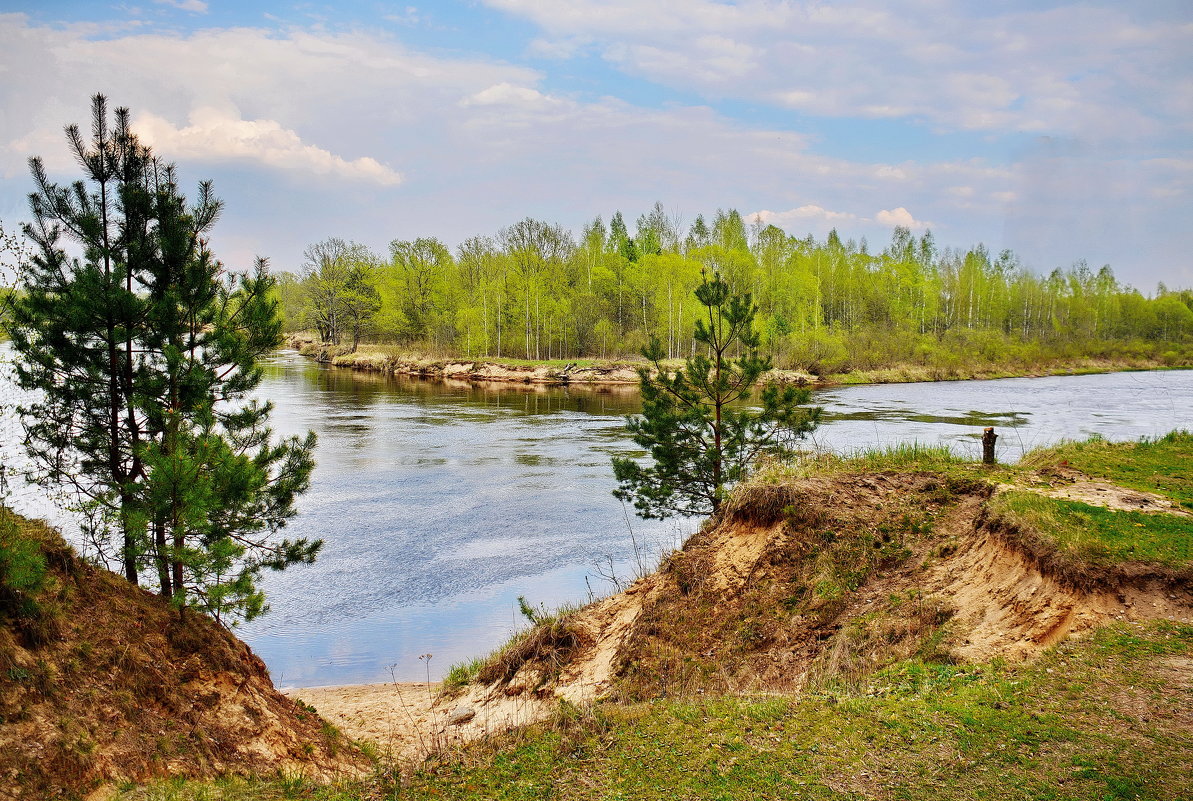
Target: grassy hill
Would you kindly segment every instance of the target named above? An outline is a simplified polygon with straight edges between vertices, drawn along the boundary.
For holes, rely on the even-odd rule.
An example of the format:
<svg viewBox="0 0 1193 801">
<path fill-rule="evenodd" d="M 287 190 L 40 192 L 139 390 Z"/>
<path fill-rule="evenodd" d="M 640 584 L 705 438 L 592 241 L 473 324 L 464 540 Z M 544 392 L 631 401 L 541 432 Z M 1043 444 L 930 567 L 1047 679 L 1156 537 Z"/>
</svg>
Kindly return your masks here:
<svg viewBox="0 0 1193 801">
<path fill-rule="evenodd" d="M 607 600 L 545 618 L 491 656 L 454 670 L 443 704 L 470 712 L 427 758 L 411 762 L 381 760 L 369 777 L 320 783 L 288 774 L 119 786 L 119 798 L 164 801 L 299 799 L 670 799 L 675 798 L 940 799 L 1187 799 L 1193 752 L 1193 520 L 1189 510 L 1193 435 L 1176 433 L 1141 443 L 1085 442 L 1038 452 L 1014 468 L 976 466 L 934 449 L 901 448 L 851 459 L 823 457 L 766 469 L 653 574 Z"/>
</svg>

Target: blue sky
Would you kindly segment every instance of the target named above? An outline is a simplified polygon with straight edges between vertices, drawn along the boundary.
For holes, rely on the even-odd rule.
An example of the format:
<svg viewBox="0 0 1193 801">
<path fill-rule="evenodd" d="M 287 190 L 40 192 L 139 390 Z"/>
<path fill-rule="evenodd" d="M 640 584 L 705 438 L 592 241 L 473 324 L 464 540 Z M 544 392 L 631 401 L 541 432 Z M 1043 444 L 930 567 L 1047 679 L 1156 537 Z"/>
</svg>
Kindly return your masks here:
<svg viewBox="0 0 1193 801">
<path fill-rule="evenodd" d="M 447 0 L 431 3 L 262 3 L 174 0 L 110 3 L 0 1 L 0 218 L 9 227 L 26 217 L 27 157 L 39 154 L 60 179 L 75 175 L 60 132 L 67 122 L 87 122 L 89 96 L 98 90 L 131 109 L 137 130 L 192 183 L 211 177 L 227 206 L 211 245 L 230 267 L 248 266 L 254 254 L 269 255 L 277 269 L 300 270 L 305 246 L 329 235 L 358 240 L 383 253 L 391 240 L 436 235 L 452 245 L 532 215 L 575 228 L 620 208 L 631 221 L 658 200 L 683 223 L 728 206 L 799 235 L 837 230 L 880 248 L 896 223 L 931 230 L 944 246 L 1013 248 L 1027 265 L 1042 272 L 1083 259 L 1141 287 L 1193 286 L 1193 8 L 1188 2 L 1080 3 L 776 0 Z"/>
</svg>

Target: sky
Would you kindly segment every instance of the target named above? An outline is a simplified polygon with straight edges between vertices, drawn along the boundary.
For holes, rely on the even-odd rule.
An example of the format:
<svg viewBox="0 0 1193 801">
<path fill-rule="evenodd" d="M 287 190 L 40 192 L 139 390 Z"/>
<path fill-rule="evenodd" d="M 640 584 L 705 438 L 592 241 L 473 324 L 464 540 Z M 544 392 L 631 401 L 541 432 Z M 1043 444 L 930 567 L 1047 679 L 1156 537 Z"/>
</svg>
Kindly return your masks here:
<svg viewBox="0 0 1193 801">
<path fill-rule="evenodd" d="M 657 201 L 682 225 L 729 207 L 800 236 L 866 238 L 873 252 L 885 246 L 895 225 L 932 231 L 940 246 L 1012 248 L 1027 267 L 1044 273 L 1083 260 L 1095 269 L 1105 264 L 1140 290 L 1193 286 L 1193 8 L 1189 0 L 1060 3 L 915 0 L 832 2 L 825 0 L 448 0 L 413 4 L 352 0 L 332 4 L 206 0 L 91 2 L 0 0 L 0 221 L 8 231 L 28 216 L 29 156 L 41 156 L 57 181 L 79 177 L 62 135 L 66 123 L 89 123 L 91 94 L 130 109 L 137 133 L 177 167 L 185 186 L 210 178 L 226 207 L 210 238 L 214 253 L 231 269 L 248 268 L 256 255 L 268 256 L 275 269 L 301 271 L 306 246 L 332 236 L 361 242 L 384 255 L 391 240 L 435 235 L 451 246 L 530 216 L 572 228 L 620 210 L 631 223 Z"/>
</svg>

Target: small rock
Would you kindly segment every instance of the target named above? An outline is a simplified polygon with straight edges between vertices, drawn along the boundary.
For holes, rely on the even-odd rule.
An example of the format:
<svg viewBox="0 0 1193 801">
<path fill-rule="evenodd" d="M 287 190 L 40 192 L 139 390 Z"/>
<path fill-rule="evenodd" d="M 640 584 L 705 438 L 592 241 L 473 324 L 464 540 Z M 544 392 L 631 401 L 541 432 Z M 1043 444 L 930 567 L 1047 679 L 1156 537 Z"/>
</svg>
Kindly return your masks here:
<svg viewBox="0 0 1193 801">
<path fill-rule="evenodd" d="M 476 715 L 475 711 L 469 708 L 459 707 L 452 712 L 447 721 L 447 725 L 452 726 L 459 726 L 473 719 Z"/>
</svg>

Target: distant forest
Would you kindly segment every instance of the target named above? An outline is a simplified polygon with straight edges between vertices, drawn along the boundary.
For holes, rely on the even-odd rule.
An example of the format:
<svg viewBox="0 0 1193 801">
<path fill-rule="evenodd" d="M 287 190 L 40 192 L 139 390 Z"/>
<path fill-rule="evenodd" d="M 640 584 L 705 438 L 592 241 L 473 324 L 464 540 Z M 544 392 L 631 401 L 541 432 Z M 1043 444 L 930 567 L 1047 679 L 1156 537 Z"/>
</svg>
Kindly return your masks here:
<svg viewBox="0 0 1193 801">
<path fill-rule="evenodd" d="M 301 275 L 281 273 L 278 291 L 288 331 L 315 330 L 324 342 L 355 349 L 361 341 L 391 344 L 430 354 L 539 360 L 622 357 L 636 354 L 652 336 L 676 359 L 693 350 L 692 327 L 700 308 L 692 293 L 704 274 L 719 273 L 737 292 L 750 291 L 759 309 L 756 325 L 777 366 L 834 374 L 904 364 L 949 369 L 971 361 L 1024 365 L 1079 358 L 1146 359 L 1178 365 L 1193 361 L 1193 291 L 1158 288 L 1151 298 L 1117 280 L 1109 265 L 1094 270 L 1082 263 L 1041 276 L 1025 269 L 1010 250 L 994 256 L 981 245 L 965 251 L 937 247 L 930 231 L 918 237 L 900 226 L 880 253 L 831 231 L 825 240 L 793 237 L 774 225 L 748 224 L 737 211 L 718 211 L 708 223 L 701 215 L 685 230 L 657 204 L 629 230 L 619 211 L 606 224 L 598 216 L 578 238 L 559 225 L 528 218 L 502 229 L 495 237 L 474 236 L 452 251 L 438 239 L 394 240 L 384 256 L 353 242 L 331 239 L 307 247 Z"/>
</svg>

